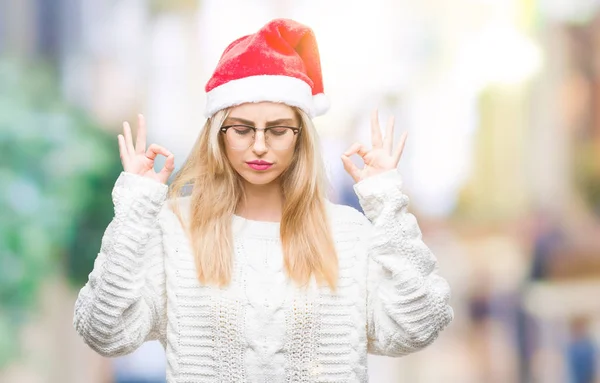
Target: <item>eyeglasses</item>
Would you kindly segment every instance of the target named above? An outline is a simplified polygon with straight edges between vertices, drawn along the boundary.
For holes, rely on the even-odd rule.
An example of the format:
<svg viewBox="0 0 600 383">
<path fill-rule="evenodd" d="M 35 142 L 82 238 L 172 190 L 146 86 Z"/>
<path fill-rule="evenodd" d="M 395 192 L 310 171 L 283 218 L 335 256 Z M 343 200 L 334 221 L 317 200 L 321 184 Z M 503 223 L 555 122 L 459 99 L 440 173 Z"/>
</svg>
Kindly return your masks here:
<svg viewBox="0 0 600 383">
<path fill-rule="evenodd" d="M 284 126 L 275 126 L 264 128 L 257 128 L 245 125 L 231 125 L 221 127 L 220 131 L 224 134 L 230 147 L 235 150 L 246 150 L 254 144 L 257 131 L 264 131 L 265 143 L 269 148 L 275 150 L 285 150 L 289 148 L 293 145 L 295 136 L 300 132 L 300 128 Z"/>
</svg>

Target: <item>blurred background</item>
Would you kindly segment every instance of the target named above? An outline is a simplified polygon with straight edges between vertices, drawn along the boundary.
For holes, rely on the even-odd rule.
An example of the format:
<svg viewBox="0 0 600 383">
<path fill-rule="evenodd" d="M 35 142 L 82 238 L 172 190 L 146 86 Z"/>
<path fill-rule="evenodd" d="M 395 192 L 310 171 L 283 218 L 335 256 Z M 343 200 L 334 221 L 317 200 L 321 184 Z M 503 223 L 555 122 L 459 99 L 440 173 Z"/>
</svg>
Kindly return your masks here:
<svg viewBox="0 0 600 383">
<path fill-rule="evenodd" d="M 149 342 L 130 356 L 114 359 L 101 358 L 84 345 L 71 326 L 76 293 L 86 283 L 104 231 L 112 217 L 111 189 L 121 169 L 116 138 L 124 119 L 134 123 L 139 111 L 147 117 L 150 141 L 160 143 L 175 153 L 176 166 L 181 166 L 203 124 L 204 87 L 225 46 L 235 38 L 255 31 L 273 17 L 292 17 L 313 27 L 319 41 L 326 91 L 333 105 L 329 113 L 314 120 L 321 136 L 331 182 L 331 200 L 357 206 L 350 177 L 345 174 L 338 156 L 356 139 L 369 144 L 369 112 L 379 106 L 381 121 L 396 115 L 397 134 L 410 132 L 400 167 L 413 212 L 418 218 L 425 241 L 439 258 L 441 273 L 452 285 L 455 320 L 431 348 L 402 359 L 370 357 L 371 382 L 456 382 L 465 383 L 556 382 L 579 383 L 600 382 L 598 371 L 600 331 L 600 0 L 88 0 L 0 0 L 0 383 L 164 382 L 164 354 L 160 344 Z"/>
</svg>

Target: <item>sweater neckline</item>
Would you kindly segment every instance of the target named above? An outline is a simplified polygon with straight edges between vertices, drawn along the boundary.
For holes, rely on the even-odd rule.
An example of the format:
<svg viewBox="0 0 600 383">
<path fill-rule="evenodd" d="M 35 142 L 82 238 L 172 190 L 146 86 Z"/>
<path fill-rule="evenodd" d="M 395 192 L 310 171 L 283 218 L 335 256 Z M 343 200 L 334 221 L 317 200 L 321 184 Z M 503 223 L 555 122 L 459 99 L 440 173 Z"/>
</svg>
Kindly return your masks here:
<svg viewBox="0 0 600 383">
<path fill-rule="evenodd" d="M 280 222 L 262 221 L 248 219 L 238 215 L 234 213 L 233 218 L 233 227 L 236 233 L 241 233 L 250 235 L 254 236 L 265 237 L 269 238 L 278 239 L 280 235 Z"/>
</svg>

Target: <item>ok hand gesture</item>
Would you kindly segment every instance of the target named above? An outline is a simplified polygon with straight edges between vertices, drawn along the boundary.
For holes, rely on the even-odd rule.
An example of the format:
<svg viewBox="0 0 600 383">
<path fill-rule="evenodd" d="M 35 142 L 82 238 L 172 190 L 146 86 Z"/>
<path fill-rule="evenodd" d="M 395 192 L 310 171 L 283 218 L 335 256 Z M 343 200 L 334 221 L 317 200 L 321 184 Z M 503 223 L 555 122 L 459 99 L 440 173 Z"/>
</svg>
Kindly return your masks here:
<svg viewBox="0 0 600 383">
<path fill-rule="evenodd" d="M 119 148 L 121 161 L 125 172 L 140 175 L 157 181 L 163 183 L 167 183 L 168 178 L 174 169 L 174 155 L 163 147 L 156 144 L 151 144 L 146 151 L 146 129 L 144 117 L 140 114 L 138 118 L 139 125 L 136 144 L 134 148 L 131 129 L 128 122 L 123 122 L 123 127 L 124 135 L 119 134 L 118 137 Z M 154 170 L 154 160 L 159 153 L 167 158 L 164 166 L 158 174 Z"/>
<path fill-rule="evenodd" d="M 371 117 L 371 125 L 372 147 L 370 150 L 361 143 L 354 143 L 341 157 L 345 170 L 351 175 L 355 182 L 359 182 L 369 177 L 397 168 L 400 159 L 404 148 L 407 137 L 407 132 L 403 132 L 398 145 L 394 150 L 393 146 L 394 118 L 390 117 L 386 130 L 385 138 L 382 139 L 378 118 L 378 110 L 373 110 Z M 351 161 L 350 156 L 357 154 L 364 160 L 364 166 L 361 170 Z"/>
</svg>

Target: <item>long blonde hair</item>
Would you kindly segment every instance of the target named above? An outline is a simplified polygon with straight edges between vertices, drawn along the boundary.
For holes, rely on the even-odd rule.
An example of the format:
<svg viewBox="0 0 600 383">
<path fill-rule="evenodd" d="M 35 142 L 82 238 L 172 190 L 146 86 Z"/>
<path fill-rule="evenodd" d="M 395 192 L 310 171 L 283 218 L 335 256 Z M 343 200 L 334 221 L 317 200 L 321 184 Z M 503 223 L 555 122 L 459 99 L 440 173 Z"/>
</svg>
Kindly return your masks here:
<svg viewBox="0 0 600 383">
<path fill-rule="evenodd" d="M 229 111 L 223 109 L 207 120 L 188 158 L 170 186 L 169 195 L 175 213 L 187 232 L 194 254 L 199 283 L 226 286 L 231 282 L 233 264 L 233 245 L 231 223 L 238 204 L 244 196 L 243 183 L 227 158 L 220 129 Z M 318 136 L 311 119 L 300 109 L 294 108 L 302 126 L 296 145 L 292 162 L 288 169 L 280 176 L 284 201 L 280 230 L 280 236 L 283 250 L 285 271 L 292 280 L 302 286 L 307 285 L 313 276 L 319 284 L 326 284 L 334 291 L 336 287 L 338 276 L 338 260 L 326 208 L 326 176 L 319 148 Z M 182 191 L 191 185 L 192 191 L 190 197 L 189 218 L 186 222 L 183 218 L 176 199 L 183 195 Z"/>
</svg>

